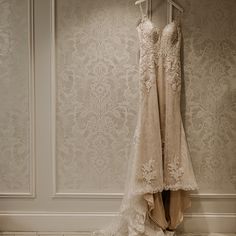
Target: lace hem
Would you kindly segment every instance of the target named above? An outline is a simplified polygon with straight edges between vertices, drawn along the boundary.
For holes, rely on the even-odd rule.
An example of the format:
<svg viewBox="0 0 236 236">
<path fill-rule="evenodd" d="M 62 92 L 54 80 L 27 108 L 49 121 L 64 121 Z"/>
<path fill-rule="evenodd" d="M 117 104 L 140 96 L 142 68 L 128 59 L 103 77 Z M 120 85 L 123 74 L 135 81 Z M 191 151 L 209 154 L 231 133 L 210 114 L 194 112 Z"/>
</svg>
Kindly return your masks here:
<svg viewBox="0 0 236 236">
<path fill-rule="evenodd" d="M 143 190 L 132 194 L 126 195 L 123 200 L 118 217 L 118 219 L 116 219 L 105 229 L 92 232 L 91 236 L 123 236 L 127 235 L 132 236 L 138 236 L 142 235 L 151 236 L 157 235 L 164 236 L 163 232 L 159 226 L 150 222 L 150 212 L 154 207 L 154 199 L 152 195 L 156 193 L 161 192 L 164 190 L 172 190 L 174 191 L 182 189 L 187 191 L 192 190 L 196 190 L 198 186 L 189 185 L 177 186 L 167 185 L 160 188 L 156 188 L 155 190 L 148 192 Z"/>
<path fill-rule="evenodd" d="M 134 197 L 132 196 L 147 194 L 153 194 L 164 191 L 165 189 L 166 191 L 169 190 L 175 191 L 179 190 L 190 191 L 199 190 L 199 187 L 196 185 L 178 185 L 174 184 L 176 185 L 166 185 L 162 187 L 154 188 L 150 188 L 143 190 L 145 189 L 137 191 L 136 191 L 132 194 L 130 194 L 130 198 Z"/>
<path fill-rule="evenodd" d="M 118 218 L 114 219 L 114 221 L 110 223 L 110 225 L 104 229 L 92 232 L 91 236 L 145 236 L 164 236 L 162 229 L 157 225 L 152 223 L 148 215 L 149 210 L 148 209 L 149 204 L 153 205 L 154 201 L 145 197 L 145 194 L 136 195 L 128 198 L 124 198 L 122 204 Z"/>
<path fill-rule="evenodd" d="M 179 186 L 167 185 L 162 189 L 165 190 L 170 190 L 175 191 L 179 190 L 190 191 L 197 190 L 200 188 L 197 186 L 193 186 L 189 185 L 183 186 Z"/>
</svg>

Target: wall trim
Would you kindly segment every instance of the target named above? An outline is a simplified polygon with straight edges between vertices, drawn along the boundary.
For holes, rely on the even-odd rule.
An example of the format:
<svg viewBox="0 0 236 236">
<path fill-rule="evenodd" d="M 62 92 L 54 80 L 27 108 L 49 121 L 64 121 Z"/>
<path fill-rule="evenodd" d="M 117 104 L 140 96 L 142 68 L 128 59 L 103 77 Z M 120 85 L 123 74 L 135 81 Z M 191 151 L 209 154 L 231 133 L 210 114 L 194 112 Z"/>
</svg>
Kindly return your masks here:
<svg viewBox="0 0 236 236">
<path fill-rule="evenodd" d="M 29 236 L 39 236 L 43 235 L 50 236 L 48 235 L 56 236 L 54 235 L 61 236 L 73 236 L 71 235 L 78 236 L 84 236 L 91 235 L 91 232 L 86 232 L 80 231 L 74 232 L 52 231 L 47 232 L 43 231 L 33 232 L 34 231 L 26 232 L 18 232 L 10 231 L 12 232 L 7 231 L 9 232 L 0 232 L 0 235 L 9 236 L 21 235 L 24 236 L 28 235 Z M 183 233 L 179 234 L 178 232 L 178 235 L 185 236 L 223 236 L 235 236 L 235 233 L 222 234 L 214 233 L 196 233 L 198 234 L 193 233 L 187 234 Z"/>
<path fill-rule="evenodd" d="M 51 23 L 50 21 L 51 35 L 51 145 L 52 151 L 51 149 L 52 161 L 52 176 L 53 180 L 52 187 L 52 196 L 53 198 L 56 194 L 57 190 L 56 189 L 57 184 L 56 181 L 56 81 L 55 54 L 56 54 L 55 47 L 55 0 L 50 0 L 50 11 L 51 15 L 50 17 Z"/>
<path fill-rule="evenodd" d="M 51 134 L 52 152 L 51 150 L 52 158 L 52 173 L 53 177 L 52 190 L 52 198 L 81 198 L 104 199 L 109 199 L 107 198 L 116 199 L 122 199 L 124 194 L 122 193 L 79 193 L 61 192 L 57 192 L 57 173 L 56 168 L 57 164 L 56 159 L 56 64 L 55 60 L 56 54 L 56 42 L 55 33 L 56 18 L 55 20 L 56 15 L 55 12 L 56 0 L 50 0 L 51 14 Z M 148 0 L 149 4 L 148 5 L 148 13 L 151 18 L 152 11 L 151 8 L 152 0 Z"/>
<path fill-rule="evenodd" d="M 52 152 L 51 150 L 52 156 L 52 171 L 53 175 L 52 194 L 52 198 L 59 198 L 63 199 L 70 198 L 85 199 L 83 198 L 90 199 L 122 199 L 125 193 L 96 193 L 64 192 L 58 192 L 57 189 L 56 162 L 56 64 L 55 66 L 56 44 L 55 32 L 56 18 L 55 20 L 56 15 L 55 12 L 56 0 L 50 0 L 51 14 L 51 132 Z M 227 199 L 236 198 L 236 193 L 234 194 L 228 193 L 230 194 L 214 193 L 194 193 L 189 196 L 195 199 Z M 152 12 L 152 0 L 148 0 L 149 2 L 149 7 L 148 11 L 151 18 Z"/>
<path fill-rule="evenodd" d="M 40 231 L 35 232 L 33 231 L 20 231 L 22 232 L 14 231 L 3 231 L 5 232 L 0 232 L 0 235 L 9 236 L 14 236 L 18 235 L 25 236 L 44 236 L 42 235 L 49 236 L 49 235 L 56 236 L 86 236 L 91 235 L 91 232 L 87 232 L 79 231 L 75 232 L 65 231 L 67 232 L 59 231 Z M 218 236 L 220 235 L 216 235 L 214 236 Z M 202 235 L 205 236 L 207 235 Z M 230 236 L 232 235 L 227 235 Z M 200 236 L 199 234 L 198 236 Z"/>
<path fill-rule="evenodd" d="M 197 193 L 195 194 L 190 194 L 191 198 L 209 199 L 220 199 L 218 200 L 225 199 L 236 199 L 236 194 L 232 194 L 228 193 L 230 194 L 214 193 Z"/>
<path fill-rule="evenodd" d="M 117 216 L 117 213 L 109 212 L 104 212 L 100 213 L 96 212 L 31 212 L 25 212 L 0 212 L 0 230 L 3 231 L 69 231 L 90 232 L 97 229 L 102 228 L 108 224 L 113 219 Z M 203 232 L 234 233 L 235 229 L 236 213 L 208 213 L 200 214 L 194 213 L 185 214 L 184 222 L 181 226 L 179 230 L 182 232 Z"/>
<path fill-rule="evenodd" d="M 102 199 L 122 199 L 124 195 L 123 193 L 69 193 L 71 192 L 64 193 L 54 192 L 53 198 L 63 198 L 61 199 L 69 198 L 83 198 Z M 191 198 L 196 199 L 216 199 L 220 200 L 225 199 L 236 199 L 236 194 L 230 194 L 212 193 L 196 193 L 194 194 L 190 194 Z"/>
<path fill-rule="evenodd" d="M 72 198 L 93 199 L 122 199 L 124 195 L 123 193 L 75 193 L 65 192 L 67 193 L 54 192 L 53 197 L 54 198 L 62 198 L 60 199 Z"/>
<path fill-rule="evenodd" d="M 34 0 L 27 0 L 28 4 L 28 37 L 29 45 L 28 43 L 29 55 L 29 77 L 28 81 L 29 87 L 29 106 L 30 128 L 30 137 L 29 135 L 30 145 L 30 156 L 29 160 L 30 164 L 30 187 L 29 192 L 0 192 L 0 198 L 35 198 L 36 181 L 35 180 L 35 168 L 36 170 L 35 163 L 35 86 L 34 65 Z"/>
<path fill-rule="evenodd" d="M 36 231 L 38 232 L 30 231 L 27 232 L 25 231 L 20 232 L 16 231 L 9 231 L 5 232 L 0 232 L 0 235 L 9 236 L 19 235 L 24 236 L 39 236 L 43 235 L 50 236 L 48 235 L 57 236 L 73 236 L 71 235 L 78 236 L 86 236 L 91 234 L 91 232 L 83 232 L 81 231 L 73 232 L 53 231 L 46 232 L 44 231 Z M 218 236 L 217 234 L 216 236 Z M 231 236 L 230 234 L 229 236 Z"/>
</svg>

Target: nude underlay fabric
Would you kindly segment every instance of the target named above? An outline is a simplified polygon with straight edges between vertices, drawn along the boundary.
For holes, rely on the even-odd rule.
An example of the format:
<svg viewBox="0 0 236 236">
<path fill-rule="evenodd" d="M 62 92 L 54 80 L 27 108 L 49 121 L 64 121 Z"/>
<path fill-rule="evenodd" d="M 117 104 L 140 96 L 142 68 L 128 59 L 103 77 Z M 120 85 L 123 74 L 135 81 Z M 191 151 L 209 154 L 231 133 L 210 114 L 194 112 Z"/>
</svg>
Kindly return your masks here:
<svg viewBox="0 0 236 236">
<path fill-rule="evenodd" d="M 154 223 L 158 225 L 161 229 L 175 230 L 180 223 L 182 223 L 184 210 L 188 208 L 191 204 L 190 199 L 188 195 L 189 193 L 186 191 L 181 190 L 173 191 L 170 190 L 166 191 L 161 192 L 156 193 L 152 196 L 154 199 L 154 204 L 151 210 L 149 207 L 149 216 Z"/>
</svg>

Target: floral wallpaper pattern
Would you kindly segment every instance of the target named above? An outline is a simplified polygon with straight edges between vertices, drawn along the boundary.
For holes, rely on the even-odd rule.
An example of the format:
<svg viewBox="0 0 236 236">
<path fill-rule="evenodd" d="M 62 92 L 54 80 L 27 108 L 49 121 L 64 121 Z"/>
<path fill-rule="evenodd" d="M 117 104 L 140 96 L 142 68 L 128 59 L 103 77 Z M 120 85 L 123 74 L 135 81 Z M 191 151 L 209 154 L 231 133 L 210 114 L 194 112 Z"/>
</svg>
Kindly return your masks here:
<svg viewBox="0 0 236 236">
<path fill-rule="evenodd" d="M 15 0 L 0 0 L 0 86 L 0 167 L 0 193 L 8 193 L 29 192 L 30 184 L 29 171 L 30 173 L 29 154 L 30 150 L 29 145 L 29 90 L 28 86 L 29 82 L 29 60 L 28 56 L 29 52 L 28 45 L 28 1 L 26 0 L 19 1 Z"/>
<path fill-rule="evenodd" d="M 139 18 L 139 11 L 132 0 L 101 0 L 97 1 L 57 0 L 56 5 L 56 148 L 57 192 L 122 192 L 124 188 L 124 183 L 131 144 L 131 140 L 134 130 L 138 108 L 138 38 L 136 30 L 136 23 Z M 201 192 L 222 193 L 235 193 L 236 175 L 236 165 L 235 161 L 236 147 L 236 111 L 235 107 L 236 45 L 236 2 L 232 0 L 223 1 L 219 0 L 178 0 L 185 10 L 182 22 L 183 30 L 183 65 L 182 113 L 193 164 Z"/>
<path fill-rule="evenodd" d="M 185 12 L 183 19 L 184 59 L 184 73 L 183 110 L 183 115 L 192 158 L 196 175 L 202 192 L 210 192 L 231 193 L 236 191 L 236 107 L 236 82 L 235 78 L 236 74 L 236 2 L 233 0 L 221 1 L 206 0 L 195 1 L 178 1 L 184 6 Z"/>
<path fill-rule="evenodd" d="M 136 9 L 131 10 L 132 1 L 120 1 L 118 5 L 116 0 L 90 1 L 84 1 L 72 0 L 68 1 L 58 0 L 56 4 L 56 70 L 57 82 L 56 89 L 57 93 L 56 104 L 56 133 L 57 187 L 59 192 L 119 192 L 123 190 L 128 155 L 131 139 L 133 133 L 137 111 L 138 93 L 138 66 L 138 49 L 137 34 L 135 27 L 138 16 Z"/>
</svg>

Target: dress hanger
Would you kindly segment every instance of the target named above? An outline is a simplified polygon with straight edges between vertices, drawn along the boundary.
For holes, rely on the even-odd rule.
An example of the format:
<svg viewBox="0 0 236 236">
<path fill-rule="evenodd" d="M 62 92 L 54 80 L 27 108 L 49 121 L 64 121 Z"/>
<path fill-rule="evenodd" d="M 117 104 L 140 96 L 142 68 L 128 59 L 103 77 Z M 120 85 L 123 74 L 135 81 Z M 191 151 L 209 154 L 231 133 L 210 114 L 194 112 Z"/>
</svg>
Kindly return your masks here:
<svg viewBox="0 0 236 236">
<path fill-rule="evenodd" d="M 149 12 L 149 8 L 150 6 L 149 1 L 152 1 L 150 0 L 139 0 L 135 2 L 135 5 L 139 5 L 140 11 L 143 19 L 145 17 L 143 16 L 148 16 L 150 11 Z M 144 1 L 146 4 L 146 11 L 144 15 L 143 9 L 141 4 L 143 3 Z"/>
<path fill-rule="evenodd" d="M 142 19 L 146 14 L 146 16 L 151 17 L 151 6 L 152 0 L 137 0 L 135 3 L 135 5 L 139 5 L 140 11 L 141 11 Z M 167 18 L 168 23 L 172 22 L 173 18 L 173 7 L 174 7 L 182 13 L 184 12 L 184 9 L 178 4 L 172 0 L 167 0 L 167 1 L 169 5 L 168 20 Z M 143 10 L 143 9 L 141 4 L 143 3 L 144 1 L 146 4 L 146 11 L 144 15 Z"/>
<path fill-rule="evenodd" d="M 183 8 L 172 0 L 167 0 L 167 1 L 169 4 L 169 10 L 168 19 L 168 23 L 172 22 L 173 18 L 173 6 L 182 13 L 184 12 Z"/>
<path fill-rule="evenodd" d="M 135 5 L 141 4 L 143 2 L 147 2 L 147 0 L 139 0 L 135 2 Z"/>
</svg>

